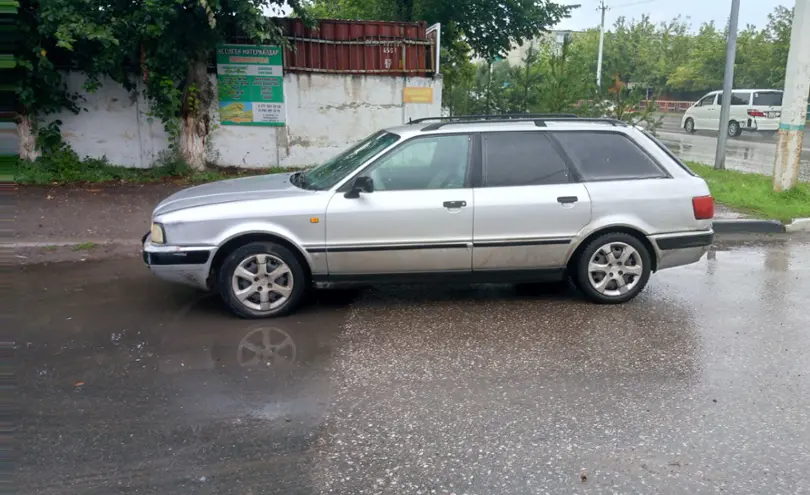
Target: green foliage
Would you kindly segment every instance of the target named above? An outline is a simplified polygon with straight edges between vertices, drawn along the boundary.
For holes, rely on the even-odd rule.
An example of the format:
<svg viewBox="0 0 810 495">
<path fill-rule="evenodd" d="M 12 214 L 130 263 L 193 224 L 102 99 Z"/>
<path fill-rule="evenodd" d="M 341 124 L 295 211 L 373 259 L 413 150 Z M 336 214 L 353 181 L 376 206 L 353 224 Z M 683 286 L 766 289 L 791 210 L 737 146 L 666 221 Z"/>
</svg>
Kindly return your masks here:
<svg viewBox="0 0 810 495">
<path fill-rule="evenodd" d="M 475 65 L 469 61 L 469 55 L 459 49 L 460 57 L 448 56 L 441 71 L 445 74 L 444 104 L 452 113 L 572 112 L 589 116 L 602 115 L 621 119 L 633 124 L 642 124 L 653 130 L 661 124 L 654 116 L 654 103 L 645 101 L 665 92 L 700 93 L 718 89 L 722 85 L 726 40 L 726 34 L 711 23 L 704 24 L 693 35 L 689 23 L 678 17 L 667 23 L 654 24 L 646 14 L 638 20 L 618 19 L 610 31 L 606 32 L 603 58 L 602 89 L 595 85 L 599 34 L 598 28 L 577 33 L 560 47 L 543 40 L 531 42 L 520 64 L 510 67 L 504 61 L 494 63 L 491 70 L 486 62 Z M 750 25 L 739 33 L 734 87 L 782 88 L 784 82 L 784 71 L 789 45 L 792 11 L 778 6 L 770 16 L 767 26 L 761 30 Z M 617 84 L 623 87 L 621 91 L 611 91 Z"/>
<path fill-rule="evenodd" d="M 40 32 L 42 12 L 39 0 L 31 0 L 20 7 L 16 25 L 20 32 L 19 43 L 15 55 L 14 64 L 19 70 L 20 75 L 13 88 L 16 98 L 16 112 L 21 115 L 30 116 L 35 120 L 38 116 L 45 115 L 67 109 L 78 112 L 78 94 L 69 91 L 62 77 L 50 57 L 59 50 L 51 39 Z"/>
<path fill-rule="evenodd" d="M 179 135 L 183 121 L 202 124 L 192 131 L 205 134 L 209 123 L 208 108 L 214 96 L 205 70 L 216 46 L 238 35 L 258 43 L 283 44 L 280 28 L 262 13 L 288 2 L 298 14 L 303 12 L 297 0 L 167 0 L 151 0 L 133 3 L 125 0 L 52 0 L 43 4 L 40 28 L 41 34 L 54 38 L 57 46 L 74 51 L 76 64 L 89 75 L 88 87 L 96 87 L 100 77 L 107 75 L 131 89 L 136 85 L 130 74 L 135 67 L 140 68 L 145 94 L 150 98 L 152 115 L 162 120 L 168 133 L 175 138 Z"/>
<path fill-rule="evenodd" d="M 263 169 L 240 170 L 234 169 L 210 168 L 200 171 L 192 170 L 179 156 L 177 152 L 170 151 L 163 153 L 153 167 L 143 169 L 121 167 L 110 164 L 107 159 L 81 158 L 69 147 L 63 146 L 45 153 L 35 161 L 18 160 L 13 175 L 13 181 L 19 184 L 34 185 L 97 183 L 140 183 L 174 181 L 180 181 L 184 183 L 194 183 L 207 182 L 242 176 L 285 172 L 292 169 L 274 167 Z"/>
<path fill-rule="evenodd" d="M 713 197 L 717 202 L 731 207 L 749 212 L 757 216 L 789 222 L 793 218 L 810 217 L 810 184 L 800 182 L 796 188 L 783 192 L 774 192 L 772 185 L 772 177 L 760 174 L 745 173 L 729 170 L 714 170 L 711 166 L 697 163 L 689 162 L 689 167 L 707 181 Z"/>
</svg>

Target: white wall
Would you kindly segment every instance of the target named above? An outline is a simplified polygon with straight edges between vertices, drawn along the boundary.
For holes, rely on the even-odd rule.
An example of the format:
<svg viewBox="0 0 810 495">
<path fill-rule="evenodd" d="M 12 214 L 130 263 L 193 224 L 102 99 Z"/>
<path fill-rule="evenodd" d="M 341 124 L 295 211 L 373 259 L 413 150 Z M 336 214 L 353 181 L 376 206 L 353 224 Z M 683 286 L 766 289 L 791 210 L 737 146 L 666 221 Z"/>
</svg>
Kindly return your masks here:
<svg viewBox="0 0 810 495">
<path fill-rule="evenodd" d="M 208 160 L 216 165 L 249 168 L 277 166 L 307 166 L 324 161 L 353 143 L 382 128 L 401 124 L 409 119 L 441 115 L 441 78 L 373 76 L 357 76 L 301 73 L 285 75 L 284 82 L 287 123 L 286 127 L 220 126 L 217 120 L 216 100 L 212 106 L 212 114 L 215 120 L 208 150 Z M 161 151 L 167 149 L 169 142 L 160 120 L 149 117 L 149 102 L 144 98 L 142 84 L 134 92 L 128 92 L 118 84 L 107 80 L 97 92 L 86 95 L 82 105 L 86 110 L 77 115 L 67 112 L 57 116 L 62 122 L 62 136 L 80 156 L 107 157 L 112 164 L 144 168 L 152 165 Z M 433 87 L 434 100 L 431 104 L 402 103 L 402 93 L 405 86 Z M 83 76 L 71 73 L 66 77 L 71 90 L 82 92 Z"/>
</svg>

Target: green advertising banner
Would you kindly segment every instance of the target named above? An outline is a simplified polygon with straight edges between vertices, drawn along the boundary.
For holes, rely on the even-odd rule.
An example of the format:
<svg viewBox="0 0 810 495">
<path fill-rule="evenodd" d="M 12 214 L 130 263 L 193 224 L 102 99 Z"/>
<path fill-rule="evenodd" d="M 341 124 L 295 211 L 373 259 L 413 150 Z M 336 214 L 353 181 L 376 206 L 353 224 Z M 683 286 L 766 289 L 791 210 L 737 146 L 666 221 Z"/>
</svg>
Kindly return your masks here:
<svg viewBox="0 0 810 495">
<path fill-rule="evenodd" d="M 247 45 L 222 45 L 217 48 L 216 60 L 217 64 L 219 111 L 221 125 L 272 126 L 285 126 L 282 54 L 279 46 Z"/>
</svg>

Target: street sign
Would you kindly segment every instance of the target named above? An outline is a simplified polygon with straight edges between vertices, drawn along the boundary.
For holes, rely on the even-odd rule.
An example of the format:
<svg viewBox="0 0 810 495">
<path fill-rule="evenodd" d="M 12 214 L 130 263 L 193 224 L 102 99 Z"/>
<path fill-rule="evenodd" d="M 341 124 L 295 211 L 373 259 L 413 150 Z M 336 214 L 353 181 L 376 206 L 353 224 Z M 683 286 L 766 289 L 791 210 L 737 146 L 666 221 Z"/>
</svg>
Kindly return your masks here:
<svg viewBox="0 0 810 495">
<path fill-rule="evenodd" d="M 223 125 L 268 126 L 285 126 L 286 117 L 284 103 L 282 53 L 278 46 L 256 45 L 222 45 L 217 48 L 216 56 L 220 122 Z"/>
</svg>

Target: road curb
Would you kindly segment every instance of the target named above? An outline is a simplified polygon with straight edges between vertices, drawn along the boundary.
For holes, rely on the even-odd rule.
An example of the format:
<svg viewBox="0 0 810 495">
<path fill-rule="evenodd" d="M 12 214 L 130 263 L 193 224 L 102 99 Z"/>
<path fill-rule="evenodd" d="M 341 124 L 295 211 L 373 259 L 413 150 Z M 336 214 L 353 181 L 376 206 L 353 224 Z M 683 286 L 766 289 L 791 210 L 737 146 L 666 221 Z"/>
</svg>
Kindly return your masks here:
<svg viewBox="0 0 810 495">
<path fill-rule="evenodd" d="M 785 230 L 788 232 L 810 232 L 810 218 L 799 218 L 794 220 L 789 224 L 785 225 Z"/>
<path fill-rule="evenodd" d="M 787 231 L 785 225 L 778 221 L 772 220 L 733 219 L 726 220 L 715 220 L 713 223 L 713 228 L 716 233 L 720 234 L 754 233 L 758 234 L 763 233 L 783 233 Z"/>
<path fill-rule="evenodd" d="M 31 248 L 73 247 L 88 244 L 99 246 L 139 246 L 141 242 L 137 239 L 89 239 L 80 241 L 76 240 L 31 241 L 17 241 L 5 243 L 0 243 L 0 248 L 10 249 Z"/>
</svg>

